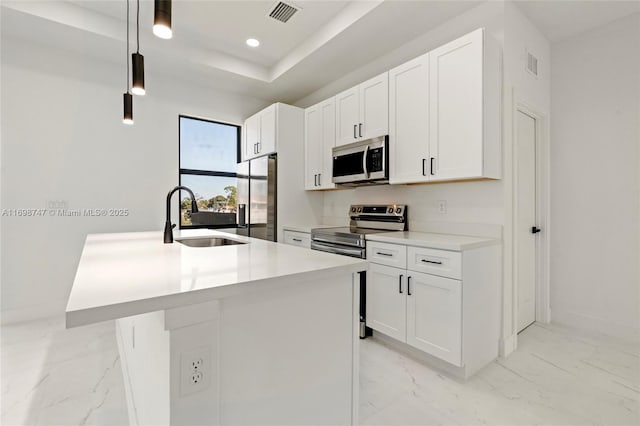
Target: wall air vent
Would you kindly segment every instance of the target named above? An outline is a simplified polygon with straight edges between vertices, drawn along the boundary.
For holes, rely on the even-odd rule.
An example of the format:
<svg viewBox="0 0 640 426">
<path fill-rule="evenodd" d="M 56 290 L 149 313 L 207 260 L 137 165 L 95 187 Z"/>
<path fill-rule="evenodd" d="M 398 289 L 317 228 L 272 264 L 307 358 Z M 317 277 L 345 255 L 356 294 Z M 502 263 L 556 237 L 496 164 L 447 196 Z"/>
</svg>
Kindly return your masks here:
<svg viewBox="0 0 640 426">
<path fill-rule="evenodd" d="M 269 10 L 267 15 L 272 18 L 278 21 L 285 23 L 289 21 L 293 15 L 297 13 L 300 9 L 299 7 L 295 6 L 290 3 L 286 3 L 281 1 L 276 1 L 273 5 Z"/>
<path fill-rule="evenodd" d="M 538 58 L 529 52 L 527 50 L 526 55 L 527 53 L 527 58 L 526 69 L 528 72 L 536 77 L 538 76 Z"/>
</svg>

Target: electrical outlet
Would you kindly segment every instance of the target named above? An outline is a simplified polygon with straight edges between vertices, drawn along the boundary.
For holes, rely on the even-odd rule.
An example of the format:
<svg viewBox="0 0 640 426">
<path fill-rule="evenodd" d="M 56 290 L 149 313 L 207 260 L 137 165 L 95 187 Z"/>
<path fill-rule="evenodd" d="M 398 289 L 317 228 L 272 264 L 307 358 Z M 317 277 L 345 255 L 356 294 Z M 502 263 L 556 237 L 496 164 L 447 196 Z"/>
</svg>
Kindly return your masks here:
<svg viewBox="0 0 640 426">
<path fill-rule="evenodd" d="M 446 214 L 447 212 L 447 204 L 446 200 L 439 200 L 438 199 L 437 204 L 438 213 L 442 214 Z"/>
<path fill-rule="evenodd" d="M 181 352 L 181 395 L 187 395 L 202 391 L 208 388 L 210 383 L 211 369 L 211 347 L 203 347 Z"/>
</svg>

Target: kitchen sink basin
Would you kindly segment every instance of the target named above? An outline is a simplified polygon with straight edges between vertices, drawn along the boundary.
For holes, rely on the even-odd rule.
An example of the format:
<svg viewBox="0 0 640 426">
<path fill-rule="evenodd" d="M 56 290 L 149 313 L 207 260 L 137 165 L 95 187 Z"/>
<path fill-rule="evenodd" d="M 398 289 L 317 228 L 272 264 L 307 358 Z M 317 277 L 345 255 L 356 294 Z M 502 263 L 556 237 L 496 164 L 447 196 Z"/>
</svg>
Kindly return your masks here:
<svg viewBox="0 0 640 426">
<path fill-rule="evenodd" d="M 248 244 L 245 242 L 239 241 L 226 238 L 222 237 L 205 237 L 201 238 L 194 238 L 176 239 L 175 241 L 184 245 L 191 247 L 209 247 L 224 246 L 233 245 Z"/>
</svg>

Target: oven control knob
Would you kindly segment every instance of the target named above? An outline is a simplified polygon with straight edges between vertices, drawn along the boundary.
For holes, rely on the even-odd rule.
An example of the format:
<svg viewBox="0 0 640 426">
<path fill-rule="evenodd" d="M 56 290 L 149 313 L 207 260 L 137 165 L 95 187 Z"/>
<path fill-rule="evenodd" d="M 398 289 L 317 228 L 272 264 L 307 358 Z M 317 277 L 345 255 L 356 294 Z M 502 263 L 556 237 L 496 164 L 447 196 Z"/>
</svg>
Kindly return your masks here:
<svg viewBox="0 0 640 426">
<path fill-rule="evenodd" d="M 358 213 L 361 213 L 362 211 L 362 207 L 358 207 L 357 210 Z"/>
<path fill-rule="evenodd" d="M 391 207 L 388 208 L 388 212 L 389 214 L 393 213 L 393 208 Z"/>
<path fill-rule="evenodd" d="M 403 208 L 398 207 L 397 209 L 396 207 L 396 213 L 399 213 L 397 214 L 401 213 L 402 209 Z"/>
<path fill-rule="evenodd" d="M 356 212 L 356 208 L 354 207 L 352 207 L 351 210 L 352 213 L 355 213 Z"/>
</svg>

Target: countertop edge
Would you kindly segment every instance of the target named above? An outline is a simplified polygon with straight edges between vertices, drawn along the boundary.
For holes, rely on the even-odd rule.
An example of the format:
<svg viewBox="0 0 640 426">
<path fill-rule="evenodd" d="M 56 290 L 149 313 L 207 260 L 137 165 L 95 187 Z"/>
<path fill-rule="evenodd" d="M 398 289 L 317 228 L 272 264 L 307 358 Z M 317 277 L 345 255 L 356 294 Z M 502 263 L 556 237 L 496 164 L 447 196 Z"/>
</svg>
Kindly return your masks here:
<svg viewBox="0 0 640 426">
<path fill-rule="evenodd" d="M 366 236 L 367 240 L 408 246 L 438 249 L 454 251 L 463 251 L 488 246 L 501 244 L 501 240 L 488 238 L 485 239 L 480 237 L 469 237 L 472 238 L 478 238 L 482 239 L 479 241 L 464 243 L 456 243 L 437 241 L 429 241 L 426 236 L 425 239 L 398 237 L 387 235 L 371 234 Z M 465 236 L 451 235 L 451 237 L 463 237 Z M 446 236 L 449 234 L 439 234 L 438 235 Z"/>
</svg>

